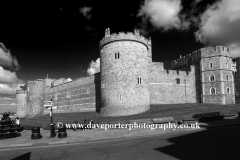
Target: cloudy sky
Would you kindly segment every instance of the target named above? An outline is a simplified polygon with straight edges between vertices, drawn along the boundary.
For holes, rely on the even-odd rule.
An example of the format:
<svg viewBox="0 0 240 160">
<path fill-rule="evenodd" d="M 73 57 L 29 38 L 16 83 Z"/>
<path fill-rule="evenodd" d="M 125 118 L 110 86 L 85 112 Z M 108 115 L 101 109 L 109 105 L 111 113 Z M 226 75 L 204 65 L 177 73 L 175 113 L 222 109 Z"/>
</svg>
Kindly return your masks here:
<svg viewBox="0 0 240 160">
<path fill-rule="evenodd" d="M 54 79 L 69 78 L 73 80 L 80 77 L 97 72 L 100 66 L 99 51 L 99 42 L 104 35 L 105 28 L 109 27 L 111 32 L 128 31 L 133 31 L 134 28 L 138 28 L 143 35 L 152 38 L 153 48 L 153 61 L 158 61 L 167 63 L 176 59 L 181 55 L 185 55 L 204 46 L 213 45 L 223 45 L 230 47 L 233 57 L 240 56 L 240 0 L 145 0 L 97 1 L 88 0 L 76 2 L 65 1 L 47 2 L 38 2 L 33 1 L 29 2 L 7 3 L 2 3 L 0 7 L 0 17 L 1 21 L 0 30 L 0 59 L 0 108 L 10 108 L 14 106 L 15 102 L 15 90 L 28 80 L 41 79 L 47 76 Z"/>
</svg>

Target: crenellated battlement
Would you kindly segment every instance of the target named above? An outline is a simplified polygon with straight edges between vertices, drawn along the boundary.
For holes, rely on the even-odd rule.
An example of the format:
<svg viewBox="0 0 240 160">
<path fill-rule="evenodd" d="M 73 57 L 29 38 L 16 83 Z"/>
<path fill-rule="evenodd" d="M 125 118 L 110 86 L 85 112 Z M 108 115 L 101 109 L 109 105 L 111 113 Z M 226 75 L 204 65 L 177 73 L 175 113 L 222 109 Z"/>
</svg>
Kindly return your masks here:
<svg viewBox="0 0 240 160">
<path fill-rule="evenodd" d="M 44 80 L 42 79 L 36 79 L 38 80 L 28 81 L 27 80 L 27 84 L 33 84 L 31 85 L 42 83 L 44 83 Z"/>
<path fill-rule="evenodd" d="M 202 58 L 216 56 L 220 56 L 231 57 L 229 48 L 222 46 L 212 46 L 208 47 L 202 48 L 192 52 L 193 53 L 188 54 L 185 56 L 179 58 L 179 59 L 172 61 L 172 68 L 177 68 L 181 66 L 183 66 L 187 64 L 191 64 L 194 62 L 192 61 L 200 60 Z"/>
<path fill-rule="evenodd" d="M 82 77 L 72 81 L 64 83 L 54 86 L 51 87 L 46 89 L 46 92 L 49 93 L 55 92 L 59 90 L 62 90 L 74 88 L 74 87 L 88 84 L 92 83 L 96 83 L 95 82 L 100 80 L 100 73 L 96 73 L 90 76 L 88 76 Z"/>
<path fill-rule="evenodd" d="M 23 90 L 16 90 L 16 94 L 26 94 L 27 92 Z"/>
<path fill-rule="evenodd" d="M 164 73 L 165 75 L 176 76 L 176 77 L 179 76 L 189 76 L 190 74 L 194 74 L 195 70 L 195 67 L 191 65 L 190 67 L 190 71 L 186 71 L 176 70 L 168 70 L 164 69 Z"/>
<path fill-rule="evenodd" d="M 105 36 L 100 42 L 100 48 L 101 48 L 106 44 L 116 41 L 120 41 L 124 40 L 125 41 L 127 40 L 132 41 L 136 41 L 144 44 L 148 47 L 149 46 L 151 46 L 151 40 L 150 38 L 148 39 L 144 37 L 141 34 L 140 36 L 139 30 L 134 30 L 134 34 L 133 32 L 129 32 L 125 33 L 125 32 L 114 33 L 110 34 L 110 30 L 108 30 L 109 28 L 105 31 Z"/>
</svg>

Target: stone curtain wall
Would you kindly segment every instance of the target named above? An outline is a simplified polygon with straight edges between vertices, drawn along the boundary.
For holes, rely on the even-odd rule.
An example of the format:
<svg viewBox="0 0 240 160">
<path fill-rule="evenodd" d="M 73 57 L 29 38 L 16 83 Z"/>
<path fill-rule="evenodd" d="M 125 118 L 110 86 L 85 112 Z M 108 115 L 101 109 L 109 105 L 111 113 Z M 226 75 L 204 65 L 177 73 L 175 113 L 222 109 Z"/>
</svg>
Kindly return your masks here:
<svg viewBox="0 0 240 160">
<path fill-rule="evenodd" d="M 191 72 L 188 72 L 184 71 L 168 70 L 164 70 L 163 63 L 159 62 L 152 62 L 154 63 L 149 63 L 149 80 L 150 100 L 150 104 L 154 105 L 155 104 L 167 104 L 188 103 L 196 103 L 195 74 L 194 70 L 195 70 L 193 66 L 189 67 L 191 68 Z M 177 84 L 177 78 L 181 79 L 180 80 L 180 84 Z"/>
<path fill-rule="evenodd" d="M 103 47 L 100 54 L 101 60 L 101 96 L 102 96 L 101 100 L 102 104 L 101 113 L 102 116 L 122 116 L 136 114 L 146 111 L 150 108 L 149 101 L 148 78 L 148 50 L 147 45 L 140 42 L 128 41 L 122 37 L 124 39 L 121 41 L 116 41 L 109 43 Z M 119 57 L 115 58 L 115 53 L 119 53 Z M 138 84 L 138 78 L 141 78 L 141 84 Z"/>
<path fill-rule="evenodd" d="M 57 106 L 58 109 L 53 111 L 56 112 L 77 112 L 94 111 L 98 111 L 100 108 L 100 74 L 98 73 L 96 74 L 88 77 L 84 77 L 55 87 L 49 88 L 47 89 L 47 93 L 45 99 L 49 101 L 52 97 L 53 102 L 53 106 Z M 47 113 L 50 111 L 45 109 L 45 113 Z"/>
<path fill-rule="evenodd" d="M 17 113 L 16 111 L 17 117 L 22 118 L 22 117 L 26 117 L 27 105 L 27 95 L 26 91 L 21 90 L 17 90 L 16 92 L 17 108 Z"/>
</svg>

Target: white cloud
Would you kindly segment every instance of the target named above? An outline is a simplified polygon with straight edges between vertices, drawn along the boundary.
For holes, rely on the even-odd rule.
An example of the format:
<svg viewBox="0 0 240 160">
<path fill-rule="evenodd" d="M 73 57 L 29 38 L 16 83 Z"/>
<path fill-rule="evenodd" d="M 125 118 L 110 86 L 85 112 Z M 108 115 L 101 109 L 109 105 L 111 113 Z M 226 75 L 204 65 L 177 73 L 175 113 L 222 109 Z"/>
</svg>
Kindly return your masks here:
<svg viewBox="0 0 240 160">
<path fill-rule="evenodd" d="M 9 84 L 18 83 L 22 83 L 22 81 L 18 79 L 15 72 L 7 71 L 9 70 L 4 70 L 3 67 L 0 66 L 0 83 Z"/>
<path fill-rule="evenodd" d="M 167 30 L 175 28 L 176 29 L 186 29 L 188 28 L 190 24 L 185 21 L 181 20 L 181 16 L 179 14 L 182 8 L 181 4 L 181 0 L 145 0 L 144 4 L 141 8 L 138 14 L 138 16 L 142 17 L 142 23 L 143 25 L 147 23 L 145 22 L 149 19 L 153 26 L 157 28 L 162 28 L 163 30 Z"/>
<path fill-rule="evenodd" d="M 83 13 L 84 18 L 85 16 L 89 21 L 91 19 L 91 15 L 90 12 L 92 9 L 92 7 L 85 7 L 87 6 L 80 8 L 79 10 L 82 15 Z"/>
<path fill-rule="evenodd" d="M 88 74 L 90 75 L 100 72 L 100 58 L 99 58 L 95 61 L 97 62 L 91 61 L 91 62 L 89 67 L 87 71 Z"/>
<path fill-rule="evenodd" d="M 25 85 L 23 84 L 0 84 L 0 95 L 15 95 L 16 94 L 16 90 L 20 90 L 21 88 L 19 87 Z"/>
<path fill-rule="evenodd" d="M 199 26 L 199 30 L 195 33 L 196 37 L 197 40 L 205 44 L 218 45 L 223 45 L 229 47 L 231 51 L 232 57 L 236 57 L 240 56 L 240 5 L 240 1 L 238 0 L 222 0 L 215 3 L 211 6 L 209 6 L 201 16 L 201 21 Z"/>
<path fill-rule="evenodd" d="M 17 69 L 19 68 L 19 65 L 17 60 L 16 57 L 12 56 L 9 50 L 5 48 L 7 47 L 4 46 L 4 44 L 0 43 L 0 66 L 9 67 Z"/>
</svg>

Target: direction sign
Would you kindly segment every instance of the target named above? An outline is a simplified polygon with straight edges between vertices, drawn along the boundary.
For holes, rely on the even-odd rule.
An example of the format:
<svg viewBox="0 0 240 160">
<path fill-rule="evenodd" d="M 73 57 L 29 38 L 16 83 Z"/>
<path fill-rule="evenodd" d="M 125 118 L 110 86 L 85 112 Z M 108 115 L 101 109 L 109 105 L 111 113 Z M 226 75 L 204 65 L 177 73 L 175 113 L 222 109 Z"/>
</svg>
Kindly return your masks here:
<svg viewBox="0 0 240 160">
<path fill-rule="evenodd" d="M 52 101 L 44 101 L 44 105 L 42 106 L 47 107 L 51 107 L 52 105 Z"/>
<path fill-rule="evenodd" d="M 57 109 L 57 106 L 52 106 L 53 111 L 55 109 Z M 51 108 L 52 107 L 47 107 L 45 108 L 50 110 Z"/>
</svg>

